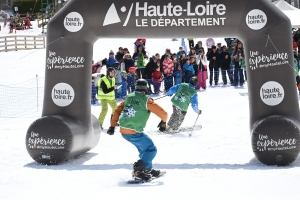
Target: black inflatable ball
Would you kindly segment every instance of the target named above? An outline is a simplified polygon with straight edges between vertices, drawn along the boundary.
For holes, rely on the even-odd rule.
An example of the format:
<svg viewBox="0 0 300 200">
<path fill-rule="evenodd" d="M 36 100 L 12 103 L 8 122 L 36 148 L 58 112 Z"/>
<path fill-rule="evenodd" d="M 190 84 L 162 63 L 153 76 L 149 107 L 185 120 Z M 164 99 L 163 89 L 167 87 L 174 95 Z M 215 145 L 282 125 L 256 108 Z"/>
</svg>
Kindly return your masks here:
<svg viewBox="0 0 300 200">
<path fill-rule="evenodd" d="M 63 116 L 55 115 L 53 116 L 46 116 L 39 119 L 32 123 L 27 132 L 26 137 L 26 147 L 29 154 L 34 160 L 42 164 L 57 164 L 73 157 L 84 153 L 95 147 L 99 140 L 101 131 L 100 126 L 97 119 L 93 116 L 92 117 L 93 124 L 88 126 L 80 121 L 69 117 Z"/>
<path fill-rule="evenodd" d="M 300 131 L 298 123 L 291 119 L 287 118 L 283 116 L 270 116 L 261 120 L 255 124 L 252 133 L 251 132 L 252 148 L 254 153 L 260 162 L 269 165 L 277 165 L 282 166 L 287 165 L 291 163 L 298 157 L 300 146 Z"/>
</svg>

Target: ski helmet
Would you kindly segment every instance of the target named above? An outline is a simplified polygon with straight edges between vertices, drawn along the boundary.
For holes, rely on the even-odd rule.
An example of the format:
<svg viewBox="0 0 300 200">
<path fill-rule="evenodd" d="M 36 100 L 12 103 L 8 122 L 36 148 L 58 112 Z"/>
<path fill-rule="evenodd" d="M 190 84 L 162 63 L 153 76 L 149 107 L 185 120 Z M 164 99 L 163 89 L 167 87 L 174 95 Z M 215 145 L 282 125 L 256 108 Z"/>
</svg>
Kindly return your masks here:
<svg viewBox="0 0 300 200">
<path fill-rule="evenodd" d="M 195 86 L 199 85 L 198 84 L 198 78 L 195 76 L 193 76 L 190 80 L 190 84 L 194 85 Z"/>
<path fill-rule="evenodd" d="M 148 86 L 147 88 L 148 84 L 147 80 L 143 79 L 140 79 L 136 81 L 135 90 L 142 91 L 143 91 L 147 92 L 148 88 Z"/>
<path fill-rule="evenodd" d="M 108 67 L 107 70 L 107 75 L 108 77 L 110 72 L 115 72 L 115 69 L 112 67 Z"/>
</svg>

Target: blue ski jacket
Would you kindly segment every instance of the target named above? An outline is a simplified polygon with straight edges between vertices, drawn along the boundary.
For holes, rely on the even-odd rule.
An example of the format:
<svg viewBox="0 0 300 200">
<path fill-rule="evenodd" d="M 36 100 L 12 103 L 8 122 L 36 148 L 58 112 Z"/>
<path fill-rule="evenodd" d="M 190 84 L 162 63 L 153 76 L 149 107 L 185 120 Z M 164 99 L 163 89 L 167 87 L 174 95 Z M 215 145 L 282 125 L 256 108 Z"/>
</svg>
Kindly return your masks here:
<svg viewBox="0 0 300 200">
<path fill-rule="evenodd" d="M 191 104 L 191 105 L 194 111 L 198 114 L 200 110 L 199 111 L 198 104 L 198 96 L 196 92 L 195 95 L 194 94 L 190 100 Z M 179 85 L 176 85 L 170 88 L 168 92 L 167 93 L 168 96 L 171 96 L 178 91 L 178 90 L 181 85 L 182 84 L 177 84 Z M 189 88 L 190 87 L 194 89 L 195 89 L 195 86 L 191 84 L 189 84 Z"/>
</svg>

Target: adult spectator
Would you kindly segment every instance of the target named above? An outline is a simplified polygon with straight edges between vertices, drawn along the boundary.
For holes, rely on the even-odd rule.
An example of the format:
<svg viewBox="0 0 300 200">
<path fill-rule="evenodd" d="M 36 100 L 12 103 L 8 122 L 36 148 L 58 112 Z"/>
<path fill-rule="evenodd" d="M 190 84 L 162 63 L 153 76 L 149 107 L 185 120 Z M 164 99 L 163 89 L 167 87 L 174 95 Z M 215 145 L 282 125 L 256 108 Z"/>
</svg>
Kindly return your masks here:
<svg viewBox="0 0 300 200">
<path fill-rule="evenodd" d="M 158 53 L 156 53 L 155 56 L 158 60 L 160 63 L 160 54 Z"/>
<path fill-rule="evenodd" d="M 124 49 L 121 47 L 119 47 L 119 50 L 115 56 L 115 59 L 120 63 L 122 63 L 124 55 Z"/>
<path fill-rule="evenodd" d="M 198 65 L 196 61 L 196 57 L 195 56 L 191 56 L 190 58 L 190 62 L 192 66 L 193 64 L 194 72 L 194 76 L 197 76 L 198 72 Z"/>
<path fill-rule="evenodd" d="M 107 67 L 114 67 L 114 66 L 117 61 L 115 58 L 115 55 L 113 51 L 111 50 L 109 53 L 109 57 L 106 63 Z"/>
<path fill-rule="evenodd" d="M 188 55 L 189 58 L 198 56 L 196 54 L 196 52 L 194 47 L 193 46 L 190 50 L 189 54 Z"/>
<path fill-rule="evenodd" d="M 168 47 L 165 51 L 165 54 L 161 56 L 160 60 L 161 72 L 165 71 L 163 69 L 163 61 L 165 60 L 165 56 L 168 55 L 171 57 L 172 54 L 170 49 Z"/>
<path fill-rule="evenodd" d="M 13 33 L 13 29 L 17 27 L 16 26 L 15 21 L 13 16 L 11 14 L 9 21 L 10 25 L 9 23 L 10 27 L 10 32 L 8 33 Z"/>
<path fill-rule="evenodd" d="M 138 51 L 138 47 L 141 46 L 142 46 L 142 47 L 145 52 L 145 47 L 146 39 L 144 38 L 145 39 L 140 38 L 136 40 L 134 44 L 134 52 L 136 53 Z"/>
<path fill-rule="evenodd" d="M 244 83 L 244 78 L 242 65 L 244 62 L 244 57 L 245 59 L 243 47 L 242 43 L 238 43 L 236 50 L 233 53 L 231 59 L 233 59 L 235 69 L 234 70 L 234 84 L 231 85 L 234 86 L 238 86 L 239 83 L 242 87 Z"/>
<path fill-rule="evenodd" d="M 137 48 L 137 52 L 135 54 L 134 52 L 133 58 L 135 62 L 135 66 L 137 67 L 136 74 L 137 72 L 138 79 L 140 79 L 142 75 L 146 65 L 145 60 L 146 57 L 147 59 L 147 56 L 145 51 L 143 47 L 144 46 L 139 45 Z"/>
<path fill-rule="evenodd" d="M 130 54 L 125 54 L 123 58 L 123 61 L 125 66 L 124 66 L 126 73 L 129 73 L 129 68 L 133 66 L 134 66 L 134 60 L 132 59 Z"/>
<path fill-rule="evenodd" d="M 232 84 L 233 82 L 232 74 L 230 74 L 230 69 L 231 57 L 228 51 L 227 52 L 227 47 L 225 45 L 222 47 L 222 51 L 219 55 L 219 60 L 221 68 L 222 78 L 224 85 L 227 85 L 227 79 L 226 72 L 228 75 L 229 79 Z"/>
<path fill-rule="evenodd" d="M 123 50 L 124 56 L 126 54 L 130 54 L 129 50 L 127 49 L 129 48 L 124 48 Z"/>
<path fill-rule="evenodd" d="M 193 77 L 195 73 L 194 68 L 190 61 L 191 61 L 190 59 L 186 59 L 186 63 L 183 66 L 183 72 L 182 70 L 183 79 L 185 83 L 189 83 L 189 82 L 191 78 L 192 77 Z"/>
<path fill-rule="evenodd" d="M 217 50 L 219 54 L 222 52 L 222 48 L 221 43 L 217 43 Z"/>
<path fill-rule="evenodd" d="M 176 55 L 177 59 L 180 59 L 181 54 L 182 56 L 182 50 L 186 55 L 186 53 L 180 45 L 179 50 Z"/>
<path fill-rule="evenodd" d="M 172 77 L 174 70 L 174 64 L 170 57 L 170 55 L 166 54 L 163 63 L 163 73 L 165 78 L 164 79 L 165 91 L 168 91 L 173 85 L 173 75 Z"/>
<path fill-rule="evenodd" d="M 195 47 L 196 54 L 199 55 L 200 50 L 203 50 L 204 53 L 204 49 L 202 45 L 203 45 L 202 42 L 203 41 L 198 41 Z"/>
<path fill-rule="evenodd" d="M 177 57 L 176 57 L 172 60 L 174 64 L 174 81 L 175 85 L 180 84 L 181 84 L 182 80 L 182 75 L 181 71 L 182 72 L 180 63 L 177 59 Z"/>
<path fill-rule="evenodd" d="M 206 88 L 207 66 L 207 58 L 205 54 L 204 50 L 201 49 L 199 52 L 198 61 L 199 59 L 198 66 L 198 73 L 197 75 L 199 83 L 198 84 L 197 89 L 199 89 L 201 88 L 205 90 Z"/>
<path fill-rule="evenodd" d="M 148 79 L 152 79 L 152 73 L 156 70 L 158 65 L 157 64 L 157 58 L 156 56 L 152 56 L 152 57 L 148 63 L 147 64 L 144 71 L 142 77 L 144 78 L 142 79 L 147 79 L 148 83 L 149 83 Z"/>
<path fill-rule="evenodd" d="M 98 82 L 98 98 L 101 102 L 102 108 L 101 112 L 98 118 L 101 128 L 102 130 L 103 128 L 103 123 L 108 111 L 108 103 L 112 109 L 112 113 L 113 113 L 117 106 L 116 100 L 115 97 L 115 90 L 117 90 L 116 81 L 114 77 L 114 68 L 110 67 L 108 67 L 106 76 L 102 77 Z M 112 115 L 111 113 L 111 117 L 112 119 Z"/>
<path fill-rule="evenodd" d="M 209 68 L 210 74 L 209 83 L 211 87 L 213 81 L 213 77 L 214 75 L 214 79 L 215 85 L 218 85 L 219 77 L 219 68 L 220 66 L 218 58 L 219 58 L 219 53 L 217 51 L 216 46 L 212 46 L 212 50 L 208 53 L 207 59 L 209 60 Z"/>
<path fill-rule="evenodd" d="M 295 33 L 293 37 L 294 40 L 297 44 L 298 50 L 298 54 L 300 54 L 300 28 L 298 28 L 298 29 Z"/>
<path fill-rule="evenodd" d="M 225 41 L 227 45 L 227 48 L 230 47 L 232 39 L 233 38 L 224 38 Z"/>
</svg>

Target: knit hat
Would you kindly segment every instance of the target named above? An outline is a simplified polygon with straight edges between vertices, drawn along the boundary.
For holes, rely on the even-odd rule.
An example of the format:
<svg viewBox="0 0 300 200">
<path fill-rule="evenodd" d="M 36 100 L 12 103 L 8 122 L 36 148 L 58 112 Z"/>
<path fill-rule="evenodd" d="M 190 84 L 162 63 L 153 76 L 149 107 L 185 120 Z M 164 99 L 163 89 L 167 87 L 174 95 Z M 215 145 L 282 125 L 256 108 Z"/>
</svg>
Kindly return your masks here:
<svg viewBox="0 0 300 200">
<path fill-rule="evenodd" d="M 136 71 L 136 67 L 133 66 L 129 68 L 129 72 L 131 73 Z"/>
</svg>

